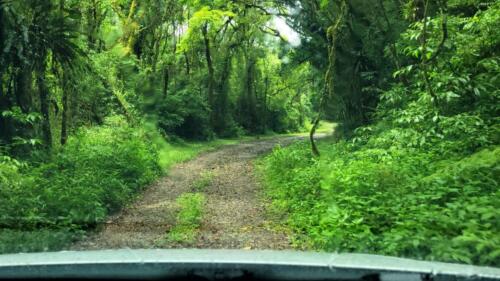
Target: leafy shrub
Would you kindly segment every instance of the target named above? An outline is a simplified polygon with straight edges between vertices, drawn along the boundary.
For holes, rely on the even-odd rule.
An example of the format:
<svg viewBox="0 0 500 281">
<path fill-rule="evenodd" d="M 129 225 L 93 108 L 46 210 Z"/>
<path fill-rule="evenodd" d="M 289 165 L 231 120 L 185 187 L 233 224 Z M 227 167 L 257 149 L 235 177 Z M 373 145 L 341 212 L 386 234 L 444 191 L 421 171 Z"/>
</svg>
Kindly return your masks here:
<svg viewBox="0 0 500 281">
<path fill-rule="evenodd" d="M 0 162 L 0 224 L 3 228 L 21 231 L 47 229 L 65 229 L 74 230 L 85 229 L 103 221 L 108 214 L 117 210 L 132 198 L 132 196 L 157 177 L 160 172 L 155 146 L 151 142 L 150 132 L 140 128 L 127 125 L 122 119 L 114 117 L 107 120 L 104 126 L 82 130 L 70 138 L 66 146 L 52 156 L 50 160 L 34 168 L 20 168 L 12 163 Z"/>
<path fill-rule="evenodd" d="M 154 100 L 151 106 L 157 120 L 158 126 L 161 129 L 168 135 L 174 134 L 184 138 L 206 140 L 213 137 L 213 133 L 210 127 L 209 118 L 209 109 L 206 100 L 201 96 L 195 93 L 194 89 L 188 88 L 177 92 L 159 100 Z"/>
<path fill-rule="evenodd" d="M 0 228 L 15 227 L 22 223 L 23 219 L 22 214 L 29 214 L 34 208 L 39 200 L 37 199 L 33 189 L 27 188 L 34 185 L 32 179 L 33 178 L 24 176 L 20 170 L 26 165 L 6 156 L 0 157 Z"/>
<path fill-rule="evenodd" d="M 47 205 L 49 217 L 53 218 L 64 217 L 65 223 L 83 225 L 102 221 L 108 212 L 115 211 L 135 193 L 156 178 L 159 172 L 157 156 L 154 147 L 150 141 L 146 131 L 128 126 L 125 122 L 119 119 L 112 119 L 104 126 L 81 131 L 69 140 L 68 144 L 54 158 L 51 162 L 40 166 L 33 173 L 37 179 L 36 184 L 44 190 L 42 197 Z"/>
<path fill-rule="evenodd" d="M 277 149 L 263 161 L 263 169 L 267 184 L 267 193 L 273 200 L 273 207 L 288 215 L 287 223 L 295 232 L 299 245 L 332 251 L 373 253 L 433 260 L 450 261 L 499 266 L 499 221 L 500 194 L 497 188 L 500 169 L 500 148 L 484 149 L 467 157 L 451 159 L 442 159 L 437 156 L 417 150 L 379 150 L 343 143 L 333 144 L 322 144 L 323 158 L 319 161 L 312 159 L 307 145 L 299 145 L 284 149 Z"/>
</svg>

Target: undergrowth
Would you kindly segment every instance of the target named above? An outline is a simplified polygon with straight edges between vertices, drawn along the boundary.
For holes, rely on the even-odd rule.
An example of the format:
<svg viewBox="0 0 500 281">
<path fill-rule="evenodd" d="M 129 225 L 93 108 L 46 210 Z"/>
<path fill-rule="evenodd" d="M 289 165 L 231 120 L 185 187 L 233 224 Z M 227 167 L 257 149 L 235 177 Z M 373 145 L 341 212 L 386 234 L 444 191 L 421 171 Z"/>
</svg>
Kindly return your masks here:
<svg viewBox="0 0 500 281">
<path fill-rule="evenodd" d="M 276 150 L 262 161 L 261 167 L 267 186 L 267 196 L 272 199 L 272 211 L 282 215 L 287 226 L 294 230 L 296 246 L 331 251 L 369 253 L 481 265 L 500 266 L 500 192 L 498 188 L 500 176 L 500 153 L 498 108 L 500 64 L 497 51 L 500 37 L 489 34 L 500 18 L 500 5 L 496 2 L 487 10 L 478 12 L 474 17 L 451 16 L 448 20 L 448 46 L 433 63 L 423 68 L 416 59 L 431 54 L 421 54 L 419 37 L 421 33 L 419 24 L 411 25 L 402 35 L 397 44 L 409 65 L 396 72 L 394 77 L 400 77 L 389 90 L 383 91 L 372 124 L 356 129 L 351 137 L 338 141 L 324 141 L 320 144 L 321 158 L 312 157 L 309 144 L 300 144 Z M 441 39 L 440 32 L 433 32 L 428 39 L 435 45 Z M 439 19 L 431 19 L 435 30 L 440 26 Z M 427 77 L 428 83 L 421 83 L 422 77 Z"/>
<path fill-rule="evenodd" d="M 0 250 L 4 252 L 37 251 L 41 248 L 51 250 L 60 248 L 70 240 L 73 234 L 81 234 L 81 231 L 91 228 L 104 221 L 107 215 L 118 210 L 136 194 L 160 175 L 161 170 L 159 165 L 156 146 L 150 141 L 152 132 L 136 127 L 130 126 L 120 118 L 110 118 L 104 126 L 81 130 L 69 139 L 68 143 L 60 150 L 51 155 L 49 159 L 38 163 L 34 161 L 29 165 L 5 157 L 0 164 L 0 182 L 2 186 L 0 190 Z"/>
<path fill-rule="evenodd" d="M 267 196 L 273 200 L 271 209 L 284 217 L 287 225 L 294 231 L 296 246 L 331 251 L 371 253 L 424 259 L 498 266 L 500 256 L 499 223 L 500 193 L 497 187 L 500 170 L 500 150 L 499 146 L 483 149 L 468 156 L 446 158 L 438 154 L 410 149 L 391 149 L 387 150 L 357 147 L 344 142 L 335 144 L 327 142 L 320 144 L 323 155 L 320 161 L 311 157 L 308 143 L 276 150 L 264 160 L 262 166 L 267 185 Z"/>
</svg>

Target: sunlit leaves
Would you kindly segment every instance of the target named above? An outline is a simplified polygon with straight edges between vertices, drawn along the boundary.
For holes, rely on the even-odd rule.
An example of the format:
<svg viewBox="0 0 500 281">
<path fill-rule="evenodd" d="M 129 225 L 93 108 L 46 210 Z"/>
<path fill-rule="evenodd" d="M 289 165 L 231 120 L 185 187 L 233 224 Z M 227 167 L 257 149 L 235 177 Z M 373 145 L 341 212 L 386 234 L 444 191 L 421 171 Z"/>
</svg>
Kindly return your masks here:
<svg viewBox="0 0 500 281">
<path fill-rule="evenodd" d="M 180 44 L 180 48 L 179 52 L 186 51 L 190 50 L 196 42 L 201 40 L 201 35 L 202 29 L 206 25 L 208 29 L 212 35 L 220 28 L 224 21 L 236 16 L 233 12 L 212 9 L 206 6 L 194 13 L 189 21 L 187 33 L 183 38 Z"/>
</svg>

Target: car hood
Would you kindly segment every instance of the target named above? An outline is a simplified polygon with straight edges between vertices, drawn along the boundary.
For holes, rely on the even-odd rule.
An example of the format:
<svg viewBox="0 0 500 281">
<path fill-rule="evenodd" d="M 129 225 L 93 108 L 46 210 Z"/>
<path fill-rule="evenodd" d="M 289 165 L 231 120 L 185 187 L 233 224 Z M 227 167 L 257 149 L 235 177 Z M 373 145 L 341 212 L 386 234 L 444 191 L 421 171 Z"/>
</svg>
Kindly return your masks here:
<svg viewBox="0 0 500 281">
<path fill-rule="evenodd" d="M 368 280 L 415 280 L 500 280 L 500 268 L 495 268 L 436 262 L 432 262 L 376 255 L 360 254 L 339 254 L 308 252 L 284 251 L 207 250 L 185 249 L 165 249 L 143 250 L 120 249 L 120 250 L 84 251 L 71 251 L 40 253 L 28 253 L 0 255 L 0 278 L 41 279 L 53 278 L 76 279 L 140 279 L 199 278 L 203 280 L 231 280 L 239 278 L 277 280 Z"/>
</svg>

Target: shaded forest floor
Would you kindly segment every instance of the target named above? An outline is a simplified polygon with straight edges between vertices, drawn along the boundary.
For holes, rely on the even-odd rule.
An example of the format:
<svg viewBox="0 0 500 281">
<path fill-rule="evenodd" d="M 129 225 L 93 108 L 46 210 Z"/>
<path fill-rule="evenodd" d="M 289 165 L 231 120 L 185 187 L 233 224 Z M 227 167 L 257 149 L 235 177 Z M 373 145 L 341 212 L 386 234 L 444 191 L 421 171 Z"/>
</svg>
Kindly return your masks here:
<svg viewBox="0 0 500 281">
<path fill-rule="evenodd" d="M 77 243 L 71 248 L 79 250 L 122 248 L 214 248 L 237 249 L 290 249 L 290 240 L 285 232 L 274 229 L 265 212 L 265 202 L 262 197 L 261 187 L 254 173 L 253 160 L 262 155 L 269 152 L 277 145 L 287 145 L 304 138 L 296 136 L 265 139 L 226 146 L 213 152 L 204 153 L 192 160 L 180 164 L 172 168 L 166 177 L 162 178 L 142 193 L 133 204 L 125 208 L 119 213 L 109 218 L 107 222 L 84 240 Z M 184 194 L 192 194 L 196 192 L 204 197 L 199 225 L 189 233 L 192 239 L 170 239 L 169 234 L 176 226 L 180 207 L 178 198 Z"/>
</svg>

